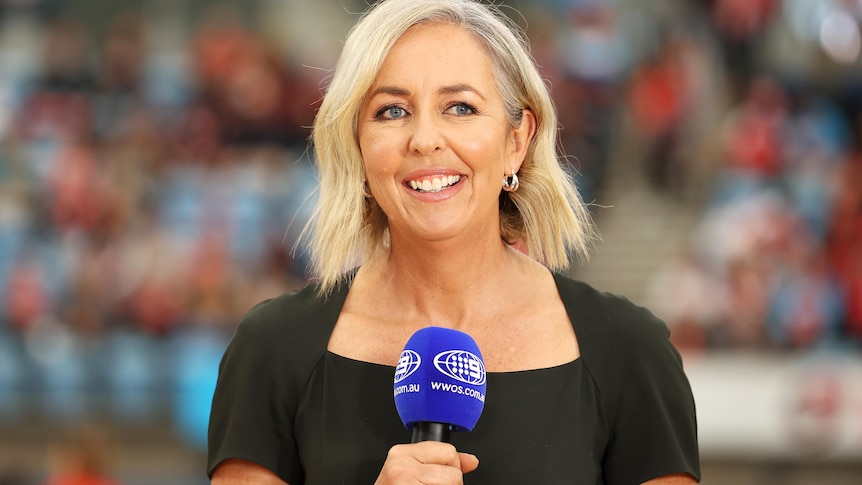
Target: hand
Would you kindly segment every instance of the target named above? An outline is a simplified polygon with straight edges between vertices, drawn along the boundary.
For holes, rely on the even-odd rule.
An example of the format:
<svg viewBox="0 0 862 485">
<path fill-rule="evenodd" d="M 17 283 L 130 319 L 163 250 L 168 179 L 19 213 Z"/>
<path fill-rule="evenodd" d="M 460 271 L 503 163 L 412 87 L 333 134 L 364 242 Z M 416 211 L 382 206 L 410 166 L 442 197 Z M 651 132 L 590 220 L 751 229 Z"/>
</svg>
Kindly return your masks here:
<svg viewBox="0 0 862 485">
<path fill-rule="evenodd" d="M 448 443 L 427 441 L 419 443 L 396 445 L 391 448 L 375 485 L 384 485 L 395 484 L 400 485 L 411 484 L 436 485 L 463 484 L 463 475 L 472 471 L 478 467 L 478 459 L 471 454 L 457 452 L 454 446 Z"/>
</svg>

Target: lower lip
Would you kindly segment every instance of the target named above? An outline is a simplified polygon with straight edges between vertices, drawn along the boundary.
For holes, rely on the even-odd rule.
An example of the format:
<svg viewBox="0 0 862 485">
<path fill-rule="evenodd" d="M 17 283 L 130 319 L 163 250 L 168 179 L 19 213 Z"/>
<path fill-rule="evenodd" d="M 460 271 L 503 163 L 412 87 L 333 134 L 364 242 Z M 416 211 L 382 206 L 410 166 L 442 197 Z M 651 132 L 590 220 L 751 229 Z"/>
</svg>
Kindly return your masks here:
<svg viewBox="0 0 862 485">
<path fill-rule="evenodd" d="M 463 184 L 466 179 L 463 175 L 457 183 L 438 192 L 427 192 L 417 191 L 409 187 L 409 185 L 404 185 L 405 188 L 411 196 L 420 200 L 427 202 L 438 202 L 446 200 L 454 196 L 463 188 Z"/>
</svg>

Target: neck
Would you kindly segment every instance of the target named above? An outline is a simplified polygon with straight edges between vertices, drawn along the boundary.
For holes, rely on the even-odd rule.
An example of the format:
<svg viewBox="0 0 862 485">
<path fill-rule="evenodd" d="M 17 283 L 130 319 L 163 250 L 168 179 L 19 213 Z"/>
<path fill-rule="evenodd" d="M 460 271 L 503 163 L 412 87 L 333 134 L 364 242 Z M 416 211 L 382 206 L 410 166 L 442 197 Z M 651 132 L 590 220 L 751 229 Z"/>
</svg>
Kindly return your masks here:
<svg viewBox="0 0 862 485">
<path fill-rule="evenodd" d="M 406 317 L 418 324 L 463 328 L 473 322 L 481 321 L 480 315 L 503 303 L 495 300 L 495 295 L 504 294 L 499 289 L 512 282 L 513 275 L 522 270 L 526 257 L 507 245 L 497 236 L 495 240 L 473 241 L 459 244 L 452 242 L 440 242 L 416 244 L 393 238 L 392 249 L 390 253 L 377 259 L 367 266 L 383 293 L 410 310 Z"/>
</svg>

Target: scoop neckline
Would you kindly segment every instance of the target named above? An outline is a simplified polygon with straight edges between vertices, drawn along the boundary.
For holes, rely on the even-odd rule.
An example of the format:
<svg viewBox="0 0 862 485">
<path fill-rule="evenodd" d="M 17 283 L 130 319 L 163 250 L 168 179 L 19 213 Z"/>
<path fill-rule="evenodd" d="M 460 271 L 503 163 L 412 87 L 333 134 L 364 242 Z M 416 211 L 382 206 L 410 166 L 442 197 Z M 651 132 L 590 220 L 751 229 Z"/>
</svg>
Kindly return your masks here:
<svg viewBox="0 0 862 485">
<path fill-rule="evenodd" d="M 547 371 L 553 371 L 579 364 L 582 360 L 582 355 L 573 360 L 560 364 L 548 367 L 543 367 L 539 368 L 509 371 L 488 371 L 486 375 L 515 375 Z M 352 364 L 363 365 L 369 367 L 375 367 L 384 370 L 388 370 L 394 373 L 395 367 L 387 364 L 383 364 L 355 359 L 338 354 L 328 349 L 325 352 L 327 355 Z"/>
</svg>

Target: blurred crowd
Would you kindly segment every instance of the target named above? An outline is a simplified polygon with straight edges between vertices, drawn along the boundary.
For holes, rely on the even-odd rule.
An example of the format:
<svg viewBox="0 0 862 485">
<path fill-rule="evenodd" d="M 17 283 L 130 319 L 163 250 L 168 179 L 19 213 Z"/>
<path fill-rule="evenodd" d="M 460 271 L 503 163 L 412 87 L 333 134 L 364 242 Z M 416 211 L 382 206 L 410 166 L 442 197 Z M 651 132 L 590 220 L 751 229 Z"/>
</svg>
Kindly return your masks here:
<svg viewBox="0 0 862 485">
<path fill-rule="evenodd" d="M 111 412 L 142 419 L 159 406 L 152 399 L 162 391 L 179 397 L 173 410 L 199 444 L 205 428 L 200 418 L 221 352 L 240 315 L 258 301 L 304 284 L 306 256 L 294 246 L 313 202 L 315 177 L 306 140 L 340 42 L 364 2 L 257 1 L 254 16 L 230 3 L 204 2 L 206 7 L 183 23 L 164 1 L 159 8 L 122 10 L 97 29 L 66 11 L 67 2 L 43 0 L 0 1 L 0 416 L 21 414 L 28 395 L 44 395 L 43 410 L 59 417 L 84 415 L 93 409 L 92 396 L 109 396 Z M 678 258 L 663 265 L 650 283 L 648 305 L 671 325 L 676 343 L 687 348 L 846 348 L 862 342 L 862 62 L 858 51 L 862 0 L 720 0 L 643 2 L 619 0 L 521 0 L 515 21 L 525 26 L 561 114 L 560 141 L 586 202 L 600 197 L 614 145 L 622 143 L 617 121 L 625 116 L 648 143 L 638 163 L 653 190 L 691 205 L 690 184 L 694 165 L 713 167 L 699 226 Z M 708 103 L 716 108 L 720 124 L 704 127 L 692 122 Z M 693 139 L 710 141 L 712 157 L 690 149 Z M 330 45 L 313 39 L 326 34 Z"/>
<path fill-rule="evenodd" d="M 688 350 L 747 349 L 858 351 L 862 342 L 862 63 L 860 33 L 862 2 L 782 2 L 762 0 L 749 2 L 714 1 L 711 20 L 716 36 L 718 57 L 726 71 L 727 99 L 710 135 L 713 165 L 697 226 L 676 257 L 657 270 L 647 289 L 647 304 L 671 325 L 675 342 Z M 661 130 L 654 139 L 647 163 L 653 184 L 661 190 L 678 190 L 689 160 L 681 159 L 677 146 L 687 118 L 686 87 L 674 46 L 646 68 L 648 103 L 664 96 L 673 100 L 656 109 Z"/>
<path fill-rule="evenodd" d="M 315 177 L 307 152 L 307 136 L 326 71 L 302 67 L 277 41 L 253 30 L 242 11 L 229 4 L 208 6 L 186 28 L 174 18 L 188 12 L 148 11 L 135 2 L 110 17 L 100 29 L 69 13 L 75 4 L 49 1 L 0 2 L 0 337 L 0 419 L 35 412 L 57 419 L 76 420 L 105 412 L 143 422 L 171 412 L 197 445 L 203 445 L 208 405 L 219 357 L 240 316 L 257 302 L 305 283 L 304 255 L 294 244 L 313 204 Z"/>
</svg>

